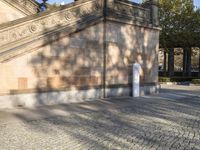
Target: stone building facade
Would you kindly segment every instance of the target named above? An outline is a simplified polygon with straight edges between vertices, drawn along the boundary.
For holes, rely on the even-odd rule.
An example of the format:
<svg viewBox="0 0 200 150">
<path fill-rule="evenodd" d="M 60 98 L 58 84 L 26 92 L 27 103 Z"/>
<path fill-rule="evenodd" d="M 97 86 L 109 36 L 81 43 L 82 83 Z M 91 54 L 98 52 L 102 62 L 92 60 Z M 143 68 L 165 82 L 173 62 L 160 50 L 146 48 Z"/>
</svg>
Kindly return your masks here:
<svg viewBox="0 0 200 150">
<path fill-rule="evenodd" d="M 0 108 L 8 108 L 20 106 L 31 107 L 42 105 L 48 105 L 62 103 L 76 102 L 98 98 L 114 96 L 131 96 L 132 71 L 131 67 L 134 62 L 140 63 L 142 67 L 141 78 L 141 94 L 152 93 L 157 92 L 158 74 L 158 64 L 159 30 L 157 18 L 157 4 L 155 0 L 149 1 L 142 5 L 136 4 L 126 0 L 79 0 L 52 10 L 14 20 L 0 25 L 0 84 Z"/>
<path fill-rule="evenodd" d="M 35 1 L 31 0 L 0 0 L 0 24 L 15 20 L 21 18 L 34 14 L 36 14 L 38 12 L 39 8 L 38 4 Z"/>
</svg>

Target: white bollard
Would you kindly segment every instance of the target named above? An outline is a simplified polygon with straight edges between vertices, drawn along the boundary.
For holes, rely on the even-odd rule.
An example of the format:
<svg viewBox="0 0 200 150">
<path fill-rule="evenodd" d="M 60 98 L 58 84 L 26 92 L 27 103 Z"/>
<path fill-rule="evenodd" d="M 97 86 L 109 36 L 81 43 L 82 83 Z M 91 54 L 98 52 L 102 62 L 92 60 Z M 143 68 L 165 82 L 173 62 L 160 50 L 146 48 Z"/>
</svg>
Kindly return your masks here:
<svg viewBox="0 0 200 150">
<path fill-rule="evenodd" d="M 133 97 L 139 97 L 140 95 L 140 79 L 141 65 L 137 63 L 134 63 L 132 69 L 132 89 Z"/>
</svg>

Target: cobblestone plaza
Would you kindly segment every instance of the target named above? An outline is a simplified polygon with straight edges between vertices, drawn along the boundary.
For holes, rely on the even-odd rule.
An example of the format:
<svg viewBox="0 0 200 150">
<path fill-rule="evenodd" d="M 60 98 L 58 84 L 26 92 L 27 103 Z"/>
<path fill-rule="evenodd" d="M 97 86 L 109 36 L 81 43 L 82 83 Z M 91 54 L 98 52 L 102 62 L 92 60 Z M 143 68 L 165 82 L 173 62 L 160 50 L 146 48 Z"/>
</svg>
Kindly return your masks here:
<svg viewBox="0 0 200 150">
<path fill-rule="evenodd" d="M 200 149 L 200 98 L 199 94 L 200 88 L 189 86 L 165 86 L 161 91 L 160 95 L 148 96 L 137 98 L 126 97 L 122 98 L 116 98 L 86 102 L 78 104 L 61 105 L 37 108 L 32 110 L 28 109 L 9 110 L 1 111 L 0 120 L 0 149 L 21 149 L 63 149 L 70 150 L 105 149 L 114 149 L 135 150 L 144 149 L 148 150 L 153 149 L 160 149 L 195 150 Z"/>
</svg>

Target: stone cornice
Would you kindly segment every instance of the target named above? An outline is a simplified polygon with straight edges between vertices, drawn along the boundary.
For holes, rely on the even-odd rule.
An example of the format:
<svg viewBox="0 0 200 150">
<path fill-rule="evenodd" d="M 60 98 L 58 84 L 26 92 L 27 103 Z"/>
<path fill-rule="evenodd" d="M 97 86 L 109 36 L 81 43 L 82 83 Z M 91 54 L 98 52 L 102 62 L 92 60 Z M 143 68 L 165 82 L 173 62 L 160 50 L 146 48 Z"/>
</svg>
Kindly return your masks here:
<svg viewBox="0 0 200 150">
<path fill-rule="evenodd" d="M 12 6 L 13 7 L 26 15 L 30 15 L 35 14 L 38 12 L 39 6 L 34 0 L 1 0 L 4 2 Z"/>
<path fill-rule="evenodd" d="M 110 20 L 117 20 L 121 22 L 128 23 L 145 26 L 149 26 L 150 24 L 150 10 L 142 7 L 131 2 L 128 2 L 124 0 L 123 1 L 119 0 L 115 0 L 115 1 L 108 3 L 108 9 L 107 7 L 108 12 L 106 17 Z"/>
<path fill-rule="evenodd" d="M 126 1 L 115 0 L 109 1 L 107 8 L 104 7 L 104 0 L 79 0 L 79 1 L 66 5 L 56 9 L 19 19 L 15 21 L 0 25 L 0 62 L 9 59 L 9 57 L 13 57 L 23 52 L 19 48 L 25 44 L 30 43 L 34 40 L 44 37 L 50 34 L 53 34 L 62 30 L 66 33 L 65 35 L 69 34 L 78 30 L 85 28 L 94 22 L 100 21 L 104 18 L 108 20 L 118 21 L 127 24 L 127 23 L 135 25 L 140 25 L 146 27 L 153 28 L 150 22 L 150 10 Z M 106 17 L 103 12 L 106 11 Z"/>
</svg>

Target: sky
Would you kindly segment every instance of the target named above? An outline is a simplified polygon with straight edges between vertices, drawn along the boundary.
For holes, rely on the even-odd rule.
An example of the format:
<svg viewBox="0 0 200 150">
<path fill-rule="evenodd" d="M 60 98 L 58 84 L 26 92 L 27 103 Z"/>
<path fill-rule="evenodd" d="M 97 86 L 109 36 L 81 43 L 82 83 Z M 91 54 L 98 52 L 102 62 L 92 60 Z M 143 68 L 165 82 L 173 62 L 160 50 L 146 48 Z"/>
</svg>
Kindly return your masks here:
<svg viewBox="0 0 200 150">
<path fill-rule="evenodd" d="M 195 6 L 200 7 L 200 0 L 194 0 L 194 2 Z"/>
<path fill-rule="evenodd" d="M 73 0 L 48 0 L 49 3 L 56 3 L 54 2 L 59 3 L 60 3 L 64 2 L 65 4 L 68 3 L 75 1 Z M 198 7 L 200 7 L 200 0 L 194 0 L 194 5 Z M 139 3 L 143 0 L 132 0 L 135 2 Z M 42 0 L 37 0 L 40 1 Z"/>
</svg>

